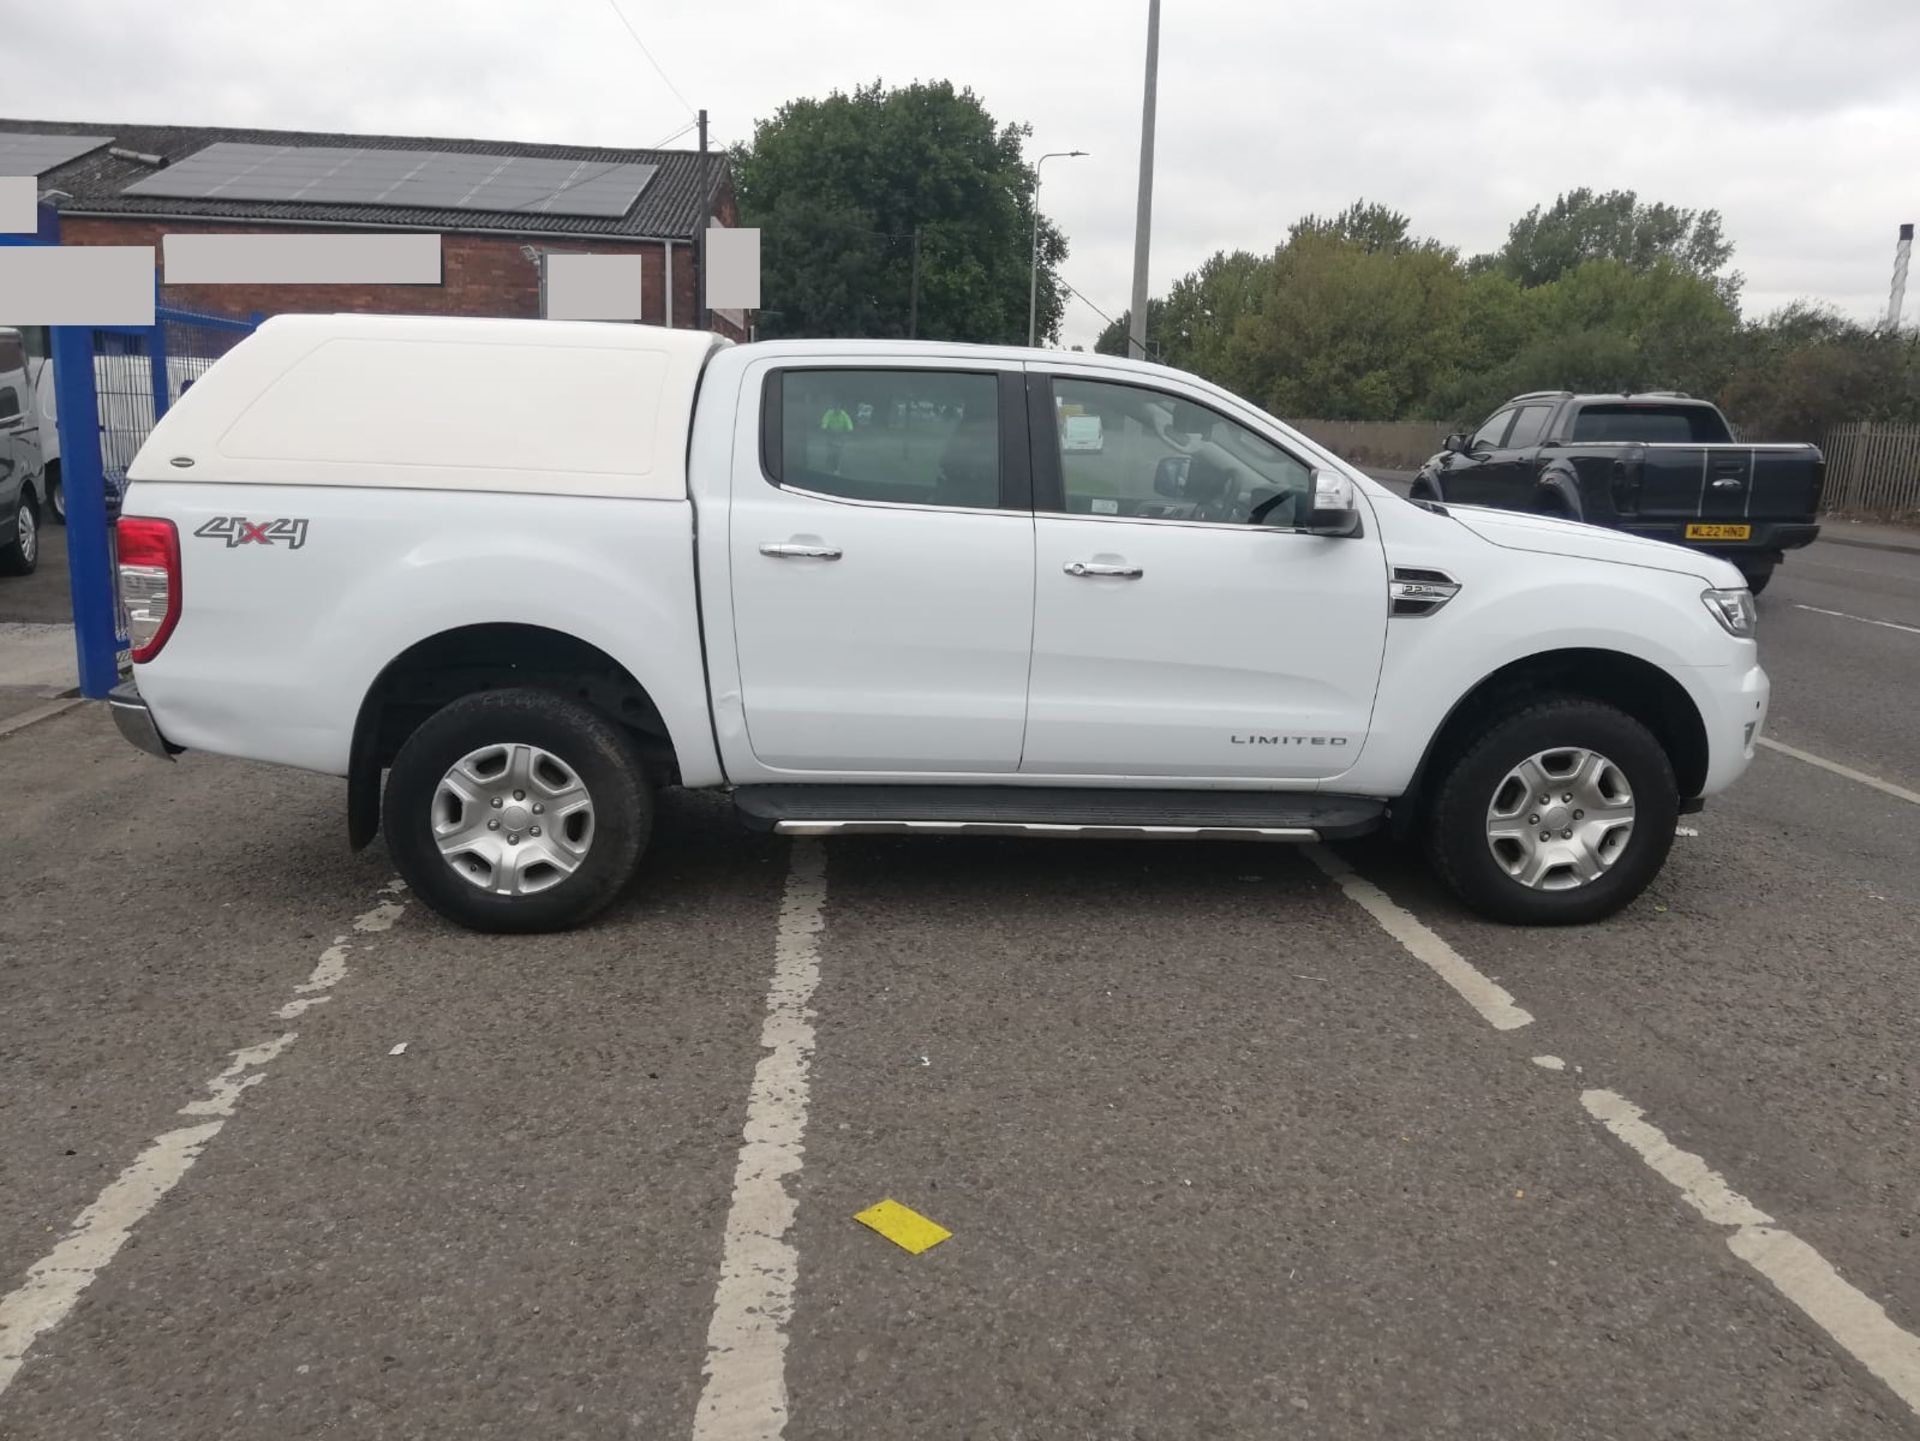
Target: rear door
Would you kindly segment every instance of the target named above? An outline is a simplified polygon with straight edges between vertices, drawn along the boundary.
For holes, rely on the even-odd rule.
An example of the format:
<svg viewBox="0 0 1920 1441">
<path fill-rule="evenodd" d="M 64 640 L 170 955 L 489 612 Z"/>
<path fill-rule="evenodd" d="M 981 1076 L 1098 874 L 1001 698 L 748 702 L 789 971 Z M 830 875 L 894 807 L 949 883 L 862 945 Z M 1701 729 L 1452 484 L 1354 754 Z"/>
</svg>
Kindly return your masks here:
<svg viewBox="0 0 1920 1441">
<path fill-rule="evenodd" d="M 1033 526 L 1023 382 L 1019 372 L 907 362 L 860 367 L 793 363 L 767 369 L 760 390 L 760 445 L 734 454 L 728 545 L 740 706 L 752 759 L 769 773 L 1008 774 L 1019 766 L 1025 718 L 1033 600 Z"/>
</svg>

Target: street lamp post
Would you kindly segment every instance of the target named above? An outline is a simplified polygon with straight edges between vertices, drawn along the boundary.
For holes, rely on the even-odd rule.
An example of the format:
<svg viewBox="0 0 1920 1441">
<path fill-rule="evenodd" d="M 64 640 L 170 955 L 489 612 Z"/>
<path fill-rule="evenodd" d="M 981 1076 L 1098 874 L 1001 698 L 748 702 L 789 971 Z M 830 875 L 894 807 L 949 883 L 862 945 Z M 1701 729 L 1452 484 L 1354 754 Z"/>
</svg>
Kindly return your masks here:
<svg viewBox="0 0 1920 1441">
<path fill-rule="evenodd" d="M 1149 261 L 1159 38 L 1160 0 L 1148 0 L 1148 26 L 1143 104 L 1143 117 L 1136 228 L 1136 240 L 1128 355 L 1143 359 L 1147 358 L 1147 325 L 1149 305 Z"/>
<path fill-rule="evenodd" d="M 1041 168 L 1048 158 L 1073 158 L 1087 156 L 1088 152 L 1075 150 L 1067 152 L 1052 152 L 1041 155 L 1036 162 L 1032 202 L 1033 225 L 1030 274 L 1029 347 L 1037 346 L 1037 287 L 1038 265 L 1038 230 L 1040 215 L 1038 203 L 1041 178 Z"/>
</svg>

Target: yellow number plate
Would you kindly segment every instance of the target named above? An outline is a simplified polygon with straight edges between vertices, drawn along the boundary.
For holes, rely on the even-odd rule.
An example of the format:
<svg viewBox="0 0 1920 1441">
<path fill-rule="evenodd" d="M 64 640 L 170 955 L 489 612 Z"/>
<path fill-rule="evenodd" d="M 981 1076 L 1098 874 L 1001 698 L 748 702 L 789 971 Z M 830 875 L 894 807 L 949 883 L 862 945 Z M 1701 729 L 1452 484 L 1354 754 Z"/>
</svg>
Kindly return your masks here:
<svg viewBox="0 0 1920 1441">
<path fill-rule="evenodd" d="M 1688 524 L 1685 528 L 1685 538 L 1691 540 L 1743 541 L 1750 538 L 1751 528 L 1745 524 Z"/>
</svg>

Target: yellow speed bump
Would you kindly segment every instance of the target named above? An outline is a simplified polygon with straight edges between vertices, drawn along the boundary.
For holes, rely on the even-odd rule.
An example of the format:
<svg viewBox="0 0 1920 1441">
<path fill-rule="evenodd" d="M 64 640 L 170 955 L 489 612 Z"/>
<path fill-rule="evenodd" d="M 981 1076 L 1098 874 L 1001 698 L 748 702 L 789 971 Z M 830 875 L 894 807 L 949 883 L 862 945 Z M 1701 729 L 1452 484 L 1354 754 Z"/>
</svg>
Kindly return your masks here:
<svg viewBox="0 0 1920 1441">
<path fill-rule="evenodd" d="M 870 1228 L 910 1253 L 919 1254 L 949 1238 L 952 1233 L 934 1221 L 891 1199 L 884 1199 L 855 1215 L 854 1219 Z"/>
</svg>

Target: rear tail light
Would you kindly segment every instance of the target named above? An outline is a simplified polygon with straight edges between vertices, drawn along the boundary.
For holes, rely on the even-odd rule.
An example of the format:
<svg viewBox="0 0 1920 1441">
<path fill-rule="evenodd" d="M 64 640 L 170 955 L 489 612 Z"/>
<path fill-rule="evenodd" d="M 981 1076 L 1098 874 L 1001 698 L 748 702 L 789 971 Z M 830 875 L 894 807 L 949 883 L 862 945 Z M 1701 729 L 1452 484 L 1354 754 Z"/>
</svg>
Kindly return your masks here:
<svg viewBox="0 0 1920 1441">
<path fill-rule="evenodd" d="M 117 561 L 119 590 L 125 612 L 132 661 L 142 664 L 157 655 L 176 626 L 182 606 L 179 539 L 174 522 L 164 519 L 123 516 L 117 523 Z"/>
</svg>

